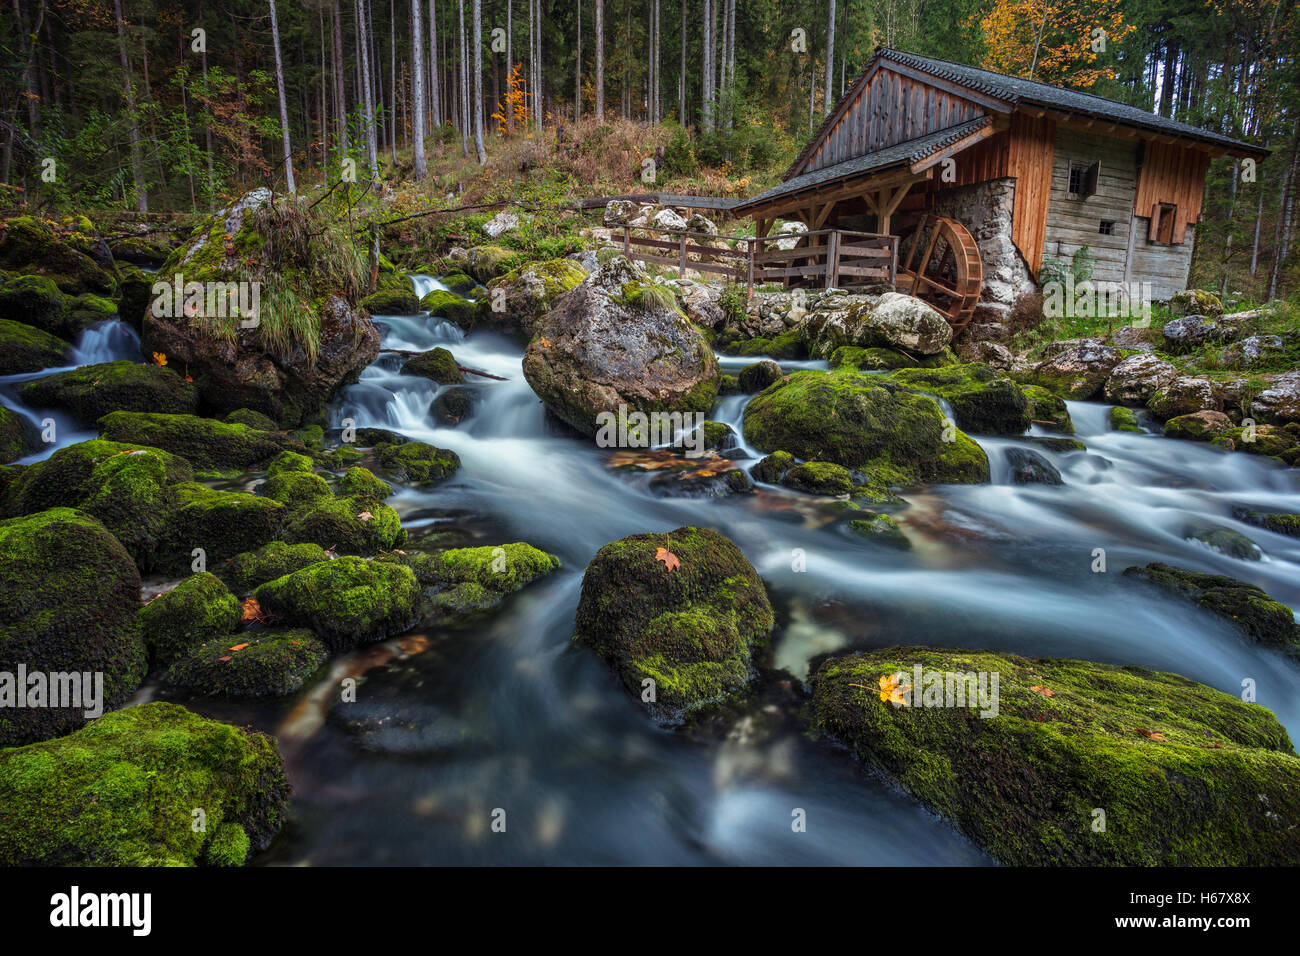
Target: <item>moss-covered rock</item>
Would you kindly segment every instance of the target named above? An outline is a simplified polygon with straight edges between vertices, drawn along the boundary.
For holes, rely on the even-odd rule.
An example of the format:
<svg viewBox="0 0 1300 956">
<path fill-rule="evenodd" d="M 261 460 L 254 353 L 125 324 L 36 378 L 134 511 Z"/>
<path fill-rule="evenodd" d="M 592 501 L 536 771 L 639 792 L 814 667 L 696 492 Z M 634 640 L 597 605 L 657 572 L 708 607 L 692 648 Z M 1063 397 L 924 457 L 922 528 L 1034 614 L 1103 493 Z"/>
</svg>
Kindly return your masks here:
<svg viewBox="0 0 1300 956">
<path fill-rule="evenodd" d="M 342 554 L 368 555 L 398 547 L 407 540 L 397 512 L 377 497 L 364 495 L 322 498 L 292 513 L 284 525 L 284 539 L 291 543 L 314 543 Z"/>
<path fill-rule="evenodd" d="M 0 318 L 0 375 L 11 375 L 39 371 L 43 369 L 68 364 L 71 344 L 39 328 Z"/>
<path fill-rule="evenodd" d="M 36 450 L 40 444 L 39 431 L 29 420 L 8 408 L 0 404 L 0 465 L 4 465 L 26 456 Z M 0 492 L 0 516 L 5 513 L 4 502 L 7 494 Z"/>
<path fill-rule="evenodd" d="M 1166 437 L 1200 441 L 1211 441 L 1230 432 L 1233 426 L 1231 420 L 1224 413 L 1211 410 L 1205 410 L 1172 418 L 1165 423 L 1164 433 Z"/>
<path fill-rule="evenodd" d="M 863 517 L 853 518 L 847 522 L 848 528 L 855 534 L 874 542 L 905 550 L 911 549 L 911 543 L 896 519 L 887 514 L 867 512 L 861 512 Z"/>
<path fill-rule="evenodd" d="M 224 420 L 228 423 L 243 425 L 255 430 L 272 432 L 276 431 L 278 427 L 276 422 L 268 416 L 255 410 L 245 408 L 233 411 L 226 415 Z"/>
<path fill-rule="evenodd" d="M 420 307 L 434 316 L 447 319 L 467 331 L 473 328 L 481 308 L 481 303 L 469 300 L 453 291 L 441 290 L 433 290 L 420 299 Z M 473 280 L 469 280 L 471 290 L 474 284 Z"/>
<path fill-rule="evenodd" d="M 217 568 L 215 573 L 224 581 L 235 594 L 242 595 L 249 593 L 262 584 L 306 567 L 330 559 L 324 548 L 314 543 L 291 544 L 279 540 L 270 542 L 256 550 L 237 555 Z"/>
<path fill-rule="evenodd" d="M 1115 406 L 1109 411 L 1109 423 L 1112 430 L 1124 432 L 1141 433 L 1145 431 L 1139 423 L 1137 413 L 1134 409 L 1124 406 Z"/>
<path fill-rule="evenodd" d="M 453 272 L 444 276 L 440 280 L 447 290 L 462 295 L 466 295 L 473 291 L 478 286 L 474 279 L 462 272 Z"/>
<path fill-rule="evenodd" d="M 256 550 L 277 536 L 288 510 L 282 503 L 250 493 L 218 490 L 196 482 L 188 482 L 172 486 L 177 502 L 170 521 L 167 543 L 160 551 L 157 563 L 162 570 L 175 571 L 192 568 L 195 549 L 202 549 L 206 566 L 213 567 L 244 552 Z"/>
<path fill-rule="evenodd" d="M 47 277 L 35 275 L 21 275 L 6 280 L 0 287 L 0 318 L 32 327 L 61 338 L 73 337 L 79 330 L 68 324 L 68 299 L 53 280 Z"/>
<path fill-rule="evenodd" d="M 359 466 L 355 466 L 348 469 L 339 481 L 338 489 L 343 495 L 350 496 L 365 495 L 380 499 L 389 497 L 392 493 L 391 486 L 379 479 L 368 469 Z"/>
<path fill-rule="evenodd" d="M 1021 390 L 1028 404 L 1028 414 L 1031 422 L 1052 427 L 1065 434 L 1072 435 L 1075 431 L 1065 400 L 1040 386 L 1021 384 Z"/>
<path fill-rule="evenodd" d="M 1172 674 L 1079 661 L 1034 659 L 984 652 L 900 646 L 825 662 L 814 678 L 815 727 L 849 747 L 870 768 L 883 771 L 1001 861 L 1020 866 L 1066 865 L 1205 866 L 1286 864 L 1300 858 L 1300 831 L 1289 824 L 1300 812 L 1300 764 L 1285 730 L 1268 710 Z M 996 716 L 980 718 L 981 706 L 925 706 L 926 682 L 910 691 L 917 665 L 926 674 L 998 675 Z M 901 673 L 900 707 L 880 698 L 880 680 Z M 1094 828 L 1097 807 L 1105 812 L 1105 829 Z"/>
<path fill-rule="evenodd" d="M 853 489 L 852 476 L 846 467 L 828 462 L 812 461 L 795 465 L 787 470 L 780 479 L 783 485 L 797 490 L 816 495 L 835 496 L 849 495 Z"/>
<path fill-rule="evenodd" d="M 743 424 L 746 441 L 763 450 L 785 450 L 802 459 L 834 462 L 864 472 L 866 483 L 878 485 L 909 485 L 921 482 L 976 483 L 989 481 L 989 461 L 978 445 L 948 422 L 933 399 L 902 389 L 871 374 L 843 370 L 835 372 L 802 371 L 790 374 L 755 397 L 745 408 Z"/>
<path fill-rule="evenodd" d="M 1200 607 L 1230 622 L 1254 642 L 1293 651 L 1300 650 L 1300 629 L 1290 608 L 1272 598 L 1260 588 L 1230 577 L 1193 571 L 1161 563 L 1151 563 L 1144 567 L 1134 566 L 1125 570 L 1124 575 L 1144 581 Z"/>
<path fill-rule="evenodd" d="M 372 314 L 405 316 L 418 314 L 421 309 L 420 299 L 408 289 L 382 289 L 362 299 L 360 305 Z"/>
<path fill-rule="evenodd" d="M 772 337 L 758 337 L 733 343 L 728 350 L 731 354 L 749 357 L 765 356 L 774 360 L 799 360 L 808 358 L 808 347 L 799 329 L 791 328 Z"/>
<path fill-rule="evenodd" d="M 212 639 L 223 639 L 233 633 L 240 621 L 241 609 L 240 603 L 221 580 L 211 573 L 201 572 L 188 577 L 171 590 L 157 597 L 138 612 L 141 628 L 152 659 L 157 666 L 166 667 L 202 642 Z"/>
<path fill-rule="evenodd" d="M 74 369 L 31 381 L 20 387 L 20 396 L 31 407 L 65 409 L 81 424 L 92 425 L 103 416 L 116 412 L 129 413 L 160 412 L 171 414 L 193 413 L 197 406 L 197 390 L 179 374 L 167 368 L 122 360 Z M 127 438 L 122 440 L 153 444 L 136 438 Z"/>
<path fill-rule="evenodd" d="M 308 627 L 334 651 L 342 651 L 404 632 L 418 620 L 420 587 L 414 573 L 408 568 L 395 563 L 375 562 L 348 556 L 312 565 L 260 586 L 254 593 L 262 608 L 283 623 Z"/>
<path fill-rule="evenodd" d="M 266 474 L 268 478 L 274 478 L 289 473 L 312 473 L 315 464 L 310 456 L 291 451 L 284 451 L 274 457 L 266 466 Z"/>
<path fill-rule="evenodd" d="M 1262 559 L 1262 552 L 1258 545 L 1247 536 L 1235 530 L 1219 526 L 1195 524 L 1184 529 L 1184 538 L 1197 541 L 1214 551 L 1239 560 L 1258 561 Z"/>
<path fill-rule="evenodd" d="M 464 381 L 464 376 L 451 352 L 445 348 L 439 347 L 409 358 L 401 370 L 402 374 L 421 376 L 443 385 L 460 383 Z"/>
<path fill-rule="evenodd" d="M 1233 516 L 1238 520 L 1274 533 L 1292 537 L 1300 537 L 1300 514 L 1290 513 L 1278 513 L 1260 512 L 1245 508 L 1233 508 Z"/>
<path fill-rule="evenodd" d="M 280 502 L 295 510 L 309 507 L 322 500 L 332 498 L 332 492 L 328 483 L 319 475 L 310 472 L 290 471 L 275 475 L 258 486 L 257 493 Z"/>
<path fill-rule="evenodd" d="M 78 249 L 49 223 L 32 216 L 19 216 L 0 223 L 0 269 L 19 273 L 50 277 L 67 295 L 77 295 L 87 292 L 109 295 L 114 289 L 113 278 L 85 252 Z"/>
<path fill-rule="evenodd" d="M 376 447 L 378 464 L 395 481 L 420 485 L 434 484 L 448 477 L 460 467 L 460 458 L 454 451 L 438 448 L 425 442 L 411 441 L 399 445 L 383 444 Z"/>
<path fill-rule="evenodd" d="M 780 484 L 786 473 L 797 464 L 795 457 L 788 452 L 778 450 L 766 456 L 755 464 L 751 470 L 751 475 L 755 480 L 771 484 Z"/>
<path fill-rule="evenodd" d="M 981 362 L 935 369 L 900 369 L 889 374 L 890 380 L 907 389 L 937 395 L 949 403 L 957 425 L 964 430 L 983 434 L 1006 435 L 1022 435 L 1030 426 L 1029 403 L 1019 386 L 1003 373 Z"/>
<path fill-rule="evenodd" d="M 559 297 L 577 287 L 588 275 L 577 262 L 563 258 L 523 264 L 487 283 L 489 291 L 487 301 L 490 305 L 479 312 L 480 323 L 505 332 L 520 332 L 530 337 L 536 329 L 538 319 L 553 307 Z"/>
<path fill-rule="evenodd" d="M 280 696 L 296 692 L 329 658 L 328 648 L 305 628 L 284 630 L 251 630 L 235 636 L 217 635 L 199 642 L 174 662 L 165 675 L 166 682 L 206 694 L 242 697 Z"/>
<path fill-rule="evenodd" d="M 265 735 L 204 719 L 173 703 L 153 702 L 106 715 L 71 736 L 0 752 L 0 865 L 168 866 L 234 862 L 230 844 L 264 850 L 281 826 L 290 790 L 273 740 Z M 231 834 L 236 827 L 243 838 L 223 837 L 210 859 L 207 852 L 220 834 Z M 203 810 L 204 828 L 195 827 L 195 809 Z"/>
<path fill-rule="evenodd" d="M 729 539 L 709 529 L 682 527 L 668 534 L 636 534 L 603 546 L 593 558 L 584 575 L 576 620 L 576 640 L 593 648 L 616 672 L 628 690 L 642 698 L 650 679 L 654 688 L 653 714 L 664 719 L 678 719 L 685 712 L 741 689 L 751 676 L 754 652 L 765 642 L 775 620 L 763 583 L 743 554 Z M 655 556 L 663 548 L 676 557 L 680 565 L 672 570 Z"/>
<path fill-rule="evenodd" d="M 780 379 L 783 373 L 780 367 L 775 361 L 766 360 L 751 364 L 742 369 L 737 377 L 738 390 L 745 393 L 753 393 L 761 391 Z"/>
<path fill-rule="evenodd" d="M 495 245 L 482 245 L 470 248 L 465 263 L 466 271 L 480 283 L 485 283 L 508 270 L 521 256 L 513 250 Z"/>
<path fill-rule="evenodd" d="M 103 708 L 114 708 L 135 690 L 145 675 L 146 654 L 137 620 L 140 574 L 123 546 L 95 519 L 72 509 L 59 508 L 0 522 L 0 673 L 16 675 L 20 665 L 30 673 L 102 674 Z M 12 699 L 0 708 L 0 747 L 26 743 L 69 732 L 83 725 L 90 705 L 83 696 L 80 707 L 49 706 L 14 708 Z M 6 828 L 0 824 L 0 843 Z"/>
<path fill-rule="evenodd" d="M 309 450 L 319 452 L 324 451 L 324 431 L 322 426 L 318 424 L 311 424 L 290 432 L 289 437 L 294 440 L 300 442 Z"/>
<path fill-rule="evenodd" d="M 231 471 L 240 472 L 256 464 L 266 461 L 281 452 L 282 442 L 279 436 L 253 429 L 244 425 L 227 423 L 186 414 L 161 414 L 120 411 L 107 414 L 99 420 L 100 435 L 108 440 L 141 444 L 163 449 L 183 457 L 202 471 L 225 473 Z"/>
<path fill-rule="evenodd" d="M 501 545 L 451 549 L 435 554 L 412 553 L 387 555 L 379 560 L 403 564 L 412 569 L 425 592 L 428 612 L 435 616 L 460 615 L 497 607 L 505 597 L 558 568 L 561 564 L 555 556 L 522 542 Z"/>
</svg>

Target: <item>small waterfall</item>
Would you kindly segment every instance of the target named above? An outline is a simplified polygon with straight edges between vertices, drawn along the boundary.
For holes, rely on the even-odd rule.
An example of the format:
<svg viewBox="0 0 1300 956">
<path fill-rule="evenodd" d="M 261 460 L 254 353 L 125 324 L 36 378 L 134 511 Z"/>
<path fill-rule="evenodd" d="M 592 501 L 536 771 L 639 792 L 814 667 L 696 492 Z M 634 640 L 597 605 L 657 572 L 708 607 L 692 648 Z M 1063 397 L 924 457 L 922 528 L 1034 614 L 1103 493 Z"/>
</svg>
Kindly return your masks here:
<svg viewBox="0 0 1300 956">
<path fill-rule="evenodd" d="M 75 365 L 99 364 L 120 360 L 140 361 L 141 356 L 139 336 L 130 325 L 118 319 L 108 319 L 87 327 L 81 334 L 74 348 Z"/>
</svg>

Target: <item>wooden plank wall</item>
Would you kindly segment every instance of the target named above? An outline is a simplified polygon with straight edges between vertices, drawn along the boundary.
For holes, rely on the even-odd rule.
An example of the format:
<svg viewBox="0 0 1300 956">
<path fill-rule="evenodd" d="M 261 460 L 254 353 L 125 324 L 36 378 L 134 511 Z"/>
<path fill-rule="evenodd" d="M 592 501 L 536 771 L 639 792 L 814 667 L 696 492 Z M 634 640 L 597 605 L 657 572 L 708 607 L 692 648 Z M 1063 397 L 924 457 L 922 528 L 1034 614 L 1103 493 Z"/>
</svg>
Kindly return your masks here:
<svg viewBox="0 0 1300 956">
<path fill-rule="evenodd" d="M 1198 223 L 1201 210 L 1204 183 L 1209 161 L 1208 155 L 1200 150 L 1175 144 L 1147 142 L 1132 211 L 1135 216 L 1150 218 L 1155 203 L 1173 203 L 1177 205 L 1173 239 L 1175 245 L 1187 242 L 1186 231 L 1188 224 Z"/>
<path fill-rule="evenodd" d="M 1133 227 L 1136 231 L 1134 246 L 1130 264 L 1130 281 L 1151 283 L 1151 294 L 1154 299 L 1163 300 L 1186 288 L 1193 249 L 1193 237 L 1195 226 L 1187 226 L 1183 244 L 1151 243 L 1148 239 L 1149 217 L 1133 216 Z"/>
<path fill-rule="evenodd" d="M 945 91 L 881 67 L 871 77 L 811 155 L 801 171 L 810 172 L 904 141 L 948 128 L 983 115 L 985 110 L 977 104 Z"/>
<path fill-rule="evenodd" d="M 1051 195 L 1055 157 L 1055 125 L 1052 120 L 1015 112 L 1012 117 L 1008 140 L 1007 174 L 1017 180 L 1014 201 L 1012 239 L 1036 279 L 1042 262 Z"/>
<path fill-rule="evenodd" d="M 1094 281 L 1124 282 L 1128 242 L 1128 229 L 1132 228 L 1133 204 L 1137 181 L 1137 146 L 1135 142 L 1080 131 L 1057 129 L 1050 195 L 1044 237 L 1045 254 L 1068 260 L 1080 246 L 1088 246 L 1094 259 Z M 1086 199 L 1073 198 L 1068 195 L 1068 178 L 1071 161 L 1087 164 L 1100 161 L 1100 174 L 1097 193 Z M 1114 221 L 1113 233 L 1105 236 L 1098 231 L 1102 220 Z M 1020 208 L 1019 192 L 1015 204 Z"/>
</svg>

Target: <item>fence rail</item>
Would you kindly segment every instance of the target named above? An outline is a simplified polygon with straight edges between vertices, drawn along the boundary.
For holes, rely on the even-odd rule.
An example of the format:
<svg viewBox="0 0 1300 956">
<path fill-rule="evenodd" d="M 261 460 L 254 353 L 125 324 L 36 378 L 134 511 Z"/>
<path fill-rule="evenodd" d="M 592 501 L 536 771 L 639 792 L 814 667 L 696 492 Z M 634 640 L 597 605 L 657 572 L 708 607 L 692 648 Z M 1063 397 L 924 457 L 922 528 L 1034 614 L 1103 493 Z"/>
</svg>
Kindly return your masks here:
<svg viewBox="0 0 1300 956">
<path fill-rule="evenodd" d="M 633 260 L 677 268 L 681 277 L 689 270 L 721 275 L 746 284 L 750 295 L 755 284 L 778 281 L 789 286 L 796 280 L 821 280 L 826 288 L 838 287 L 842 279 L 895 282 L 898 269 L 898 237 L 832 229 L 758 237 L 715 235 L 685 230 L 668 230 L 624 225 L 623 230 L 623 253 Z M 766 248 L 774 243 L 795 241 L 793 248 Z"/>
</svg>

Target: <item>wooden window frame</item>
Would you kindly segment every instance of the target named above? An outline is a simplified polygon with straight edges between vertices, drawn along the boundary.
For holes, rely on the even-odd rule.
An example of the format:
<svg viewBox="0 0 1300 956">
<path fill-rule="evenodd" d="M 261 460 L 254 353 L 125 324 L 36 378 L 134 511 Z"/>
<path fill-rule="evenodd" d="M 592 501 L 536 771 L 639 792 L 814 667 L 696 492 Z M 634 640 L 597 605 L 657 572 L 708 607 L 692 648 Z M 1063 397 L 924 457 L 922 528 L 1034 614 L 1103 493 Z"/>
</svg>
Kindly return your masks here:
<svg viewBox="0 0 1300 956">
<path fill-rule="evenodd" d="M 1096 194 L 1098 189 L 1100 176 L 1100 161 L 1089 164 L 1084 161 L 1075 160 L 1070 162 L 1067 171 L 1067 196 L 1072 199 L 1085 200 Z M 1076 170 L 1079 172 L 1079 191 L 1072 189 Z"/>
<path fill-rule="evenodd" d="M 1178 244 L 1174 239 L 1176 232 L 1178 207 L 1176 203 L 1156 202 L 1152 208 L 1148 233 L 1148 240 L 1153 243 L 1168 245 Z"/>
</svg>

